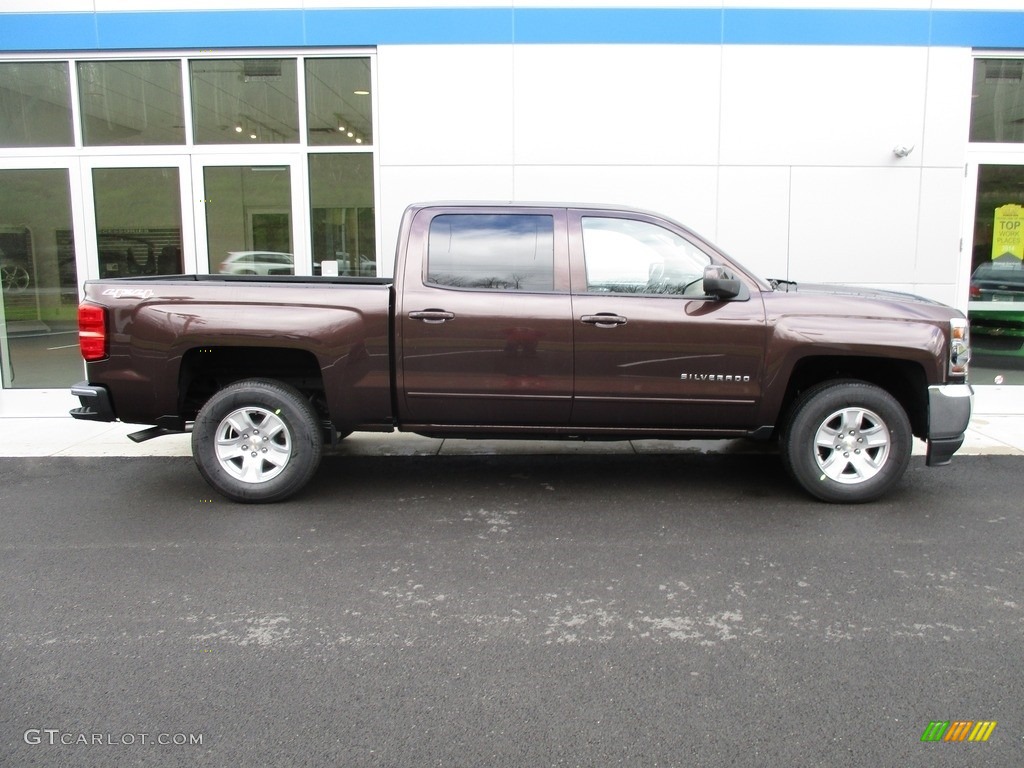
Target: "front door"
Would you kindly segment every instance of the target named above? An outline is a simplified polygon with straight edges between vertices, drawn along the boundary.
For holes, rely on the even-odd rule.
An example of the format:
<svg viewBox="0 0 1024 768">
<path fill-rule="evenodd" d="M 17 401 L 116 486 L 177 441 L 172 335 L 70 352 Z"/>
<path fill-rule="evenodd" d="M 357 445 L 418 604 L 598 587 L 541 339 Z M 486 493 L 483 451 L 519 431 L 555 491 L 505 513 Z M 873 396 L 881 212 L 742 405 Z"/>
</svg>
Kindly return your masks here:
<svg viewBox="0 0 1024 768">
<path fill-rule="evenodd" d="M 413 224 L 411 243 L 427 243 L 423 254 L 409 254 L 409 266 L 423 264 L 419 273 L 406 273 L 396 322 L 399 336 L 401 411 L 406 423 L 492 427 L 567 426 L 572 396 L 572 329 L 564 214 L 563 210 L 530 208 L 520 210 L 467 208 L 420 212 Z"/>
<path fill-rule="evenodd" d="M 572 246 L 582 245 L 582 253 L 573 253 L 573 308 L 575 335 L 575 395 L 572 424 L 581 427 L 613 427 L 627 430 L 748 429 L 758 404 L 765 336 L 763 305 L 756 291 L 737 300 L 714 301 L 703 298 L 702 274 L 713 258 L 697 243 L 657 222 L 599 211 L 573 213 L 569 223 Z"/>
</svg>

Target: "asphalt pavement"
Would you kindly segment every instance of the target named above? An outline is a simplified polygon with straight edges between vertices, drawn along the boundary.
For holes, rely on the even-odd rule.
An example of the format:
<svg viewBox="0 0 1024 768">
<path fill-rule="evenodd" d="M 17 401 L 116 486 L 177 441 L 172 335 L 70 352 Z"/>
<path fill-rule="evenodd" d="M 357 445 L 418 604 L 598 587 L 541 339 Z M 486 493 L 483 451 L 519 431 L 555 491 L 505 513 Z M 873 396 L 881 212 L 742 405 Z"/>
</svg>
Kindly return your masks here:
<svg viewBox="0 0 1024 768">
<path fill-rule="evenodd" d="M 1024 668 L 1019 663 L 1024 624 L 1023 474 L 1019 455 L 958 456 L 950 467 L 929 470 L 917 456 L 898 490 L 880 503 L 850 507 L 819 504 L 796 489 L 774 455 L 618 451 L 559 455 L 329 455 L 309 488 L 287 503 L 259 506 L 231 504 L 212 494 L 186 456 L 0 458 L 0 766 L 1015 766 L 1024 763 Z M 932 722 L 996 722 L 986 741 L 922 742 Z"/>
</svg>

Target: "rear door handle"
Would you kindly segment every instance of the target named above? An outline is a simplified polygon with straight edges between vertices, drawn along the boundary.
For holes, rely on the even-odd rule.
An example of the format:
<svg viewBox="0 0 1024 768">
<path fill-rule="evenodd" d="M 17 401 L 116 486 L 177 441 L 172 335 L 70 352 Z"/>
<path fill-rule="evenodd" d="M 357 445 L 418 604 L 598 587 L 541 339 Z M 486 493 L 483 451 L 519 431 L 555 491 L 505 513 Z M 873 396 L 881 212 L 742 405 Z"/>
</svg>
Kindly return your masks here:
<svg viewBox="0 0 1024 768">
<path fill-rule="evenodd" d="M 593 325 L 600 328 L 612 328 L 627 324 L 627 318 L 622 316 L 611 313 L 600 313 L 595 315 L 585 315 L 581 317 L 581 322 Z"/>
<path fill-rule="evenodd" d="M 454 314 L 450 312 L 438 309 L 428 309 L 420 311 L 411 311 L 408 316 L 410 319 L 419 320 L 429 324 L 440 324 L 455 318 Z"/>
</svg>

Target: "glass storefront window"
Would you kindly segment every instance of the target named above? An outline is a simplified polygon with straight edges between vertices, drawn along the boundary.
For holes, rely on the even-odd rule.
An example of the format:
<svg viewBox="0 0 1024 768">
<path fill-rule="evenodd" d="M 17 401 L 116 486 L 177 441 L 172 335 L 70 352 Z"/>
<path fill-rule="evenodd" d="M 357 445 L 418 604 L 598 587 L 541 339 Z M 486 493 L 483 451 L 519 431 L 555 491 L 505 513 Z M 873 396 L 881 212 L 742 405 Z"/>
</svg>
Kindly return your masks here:
<svg viewBox="0 0 1024 768">
<path fill-rule="evenodd" d="M 970 134 L 970 142 L 1024 143 L 1024 69 L 1024 59 L 975 59 Z"/>
<path fill-rule="evenodd" d="M 969 308 L 972 348 L 971 379 L 977 383 L 1024 384 L 1024 165 L 980 165 L 979 171 Z"/>
<path fill-rule="evenodd" d="M 2 311 L 0 315 L 0 351 L 4 387 L 20 388 L 66 387 L 82 379 L 83 369 L 77 342 L 78 277 L 73 243 L 69 175 L 67 169 L 33 169 L 29 170 L 0 170 L 0 276 L 2 280 Z"/>
<path fill-rule="evenodd" d="M 291 186 L 289 168 L 276 166 L 207 166 L 204 170 L 204 179 L 207 240 L 210 273 L 249 275 L 294 275 L 291 215 Z"/>
<path fill-rule="evenodd" d="M 240 274 L 374 276 L 380 271 L 377 254 L 372 52 L 291 52 L 263 57 L 218 52 L 199 55 L 140 52 L 137 58 L 87 53 L 58 61 L 32 60 L 0 62 L 0 155 L 0 213 L 0 383 L 3 387 L 62 388 L 83 378 L 76 342 L 76 309 L 80 288 L 75 251 L 88 262 L 88 272 L 103 278 L 204 272 Z M 300 164 L 308 171 L 308 206 L 303 212 L 292 187 L 305 175 Z M 90 242 L 75 242 L 74 233 L 85 233 Z"/>
<path fill-rule="evenodd" d="M 369 145 L 373 143 L 370 66 L 368 58 L 342 58 L 338 59 L 307 59 L 305 63 L 306 87 L 306 106 L 309 146 L 335 145 Z"/>
<path fill-rule="evenodd" d="M 180 274 L 182 270 L 182 222 L 180 202 L 180 182 L 178 168 L 113 168 L 92 170 L 100 277 L 123 277 L 148 274 Z"/>
<path fill-rule="evenodd" d="M 68 62 L 20 62 L 16 63 L 0 63 L 0 146 L 13 148 L 20 147 L 74 146 Z"/>
<path fill-rule="evenodd" d="M 373 163 L 371 154 L 310 154 L 309 169 L 314 274 L 335 275 L 373 276 L 377 275 L 374 205 Z"/>
<path fill-rule="evenodd" d="M 299 143 L 298 116 L 297 69 L 296 60 L 289 58 L 269 59 L 225 59 L 191 60 L 190 67 L 195 144 L 266 144 Z"/>
<path fill-rule="evenodd" d="M 90 61 L 78 63 L 77 68 L 82 117 L 83 139 L 85 146 L 179 145 L 185 143 L 181 70 L 180 61 Z"/>
</svg>

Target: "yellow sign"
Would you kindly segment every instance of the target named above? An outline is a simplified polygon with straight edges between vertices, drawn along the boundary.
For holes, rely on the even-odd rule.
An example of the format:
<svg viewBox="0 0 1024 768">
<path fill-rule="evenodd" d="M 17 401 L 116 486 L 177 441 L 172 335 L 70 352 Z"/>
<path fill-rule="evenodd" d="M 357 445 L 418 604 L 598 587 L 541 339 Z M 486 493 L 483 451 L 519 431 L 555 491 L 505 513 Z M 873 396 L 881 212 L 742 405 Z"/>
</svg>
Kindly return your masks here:
<svg viewBox="0 0 1024 768">
<path fill-rule="evenodd" d="M 1024 261 L 1024 206 L 1013 204 L 1007 204 L 996 209 L 994 215 L 992 252 L 991 257 L 993 261 L 1005 262 L 1015 259 L 1019 262 Z"/>
</svg>

